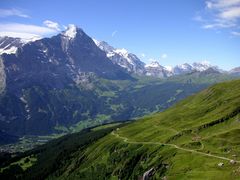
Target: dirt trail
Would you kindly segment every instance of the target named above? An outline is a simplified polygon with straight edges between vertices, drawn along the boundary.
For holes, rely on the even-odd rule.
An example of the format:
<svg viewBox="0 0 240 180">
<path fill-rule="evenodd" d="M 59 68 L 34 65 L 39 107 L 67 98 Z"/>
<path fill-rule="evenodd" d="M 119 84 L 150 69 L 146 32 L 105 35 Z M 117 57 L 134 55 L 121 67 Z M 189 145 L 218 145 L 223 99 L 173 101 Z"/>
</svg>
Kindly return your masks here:
<svg viewBox="0 0 240 180">
<path fill-rule="evenodd" d="M 121 136 L 114 131 L 113 130 L 112 135 L 113 135 L 118 138 L 123 140 L 125 142 L 131 144 L 139 144 L 156 145 L 160 145 L 169 146 L 180 150 L 189 152 L 197 154 L 204 156 L 212 157 L 215 158 L 228 161 L 231 161 L 232 159 L 220 156 L 210 154 L 194 150 L 190 149 L 183 148 L 178 146 L 174 144 L 163 143 L 157 142 L 144 142 L 130 141 L 128 138 L 124 137 Z M 240 161 L 236 161 L 234 162 L 240 163 Z"/>
</svg>

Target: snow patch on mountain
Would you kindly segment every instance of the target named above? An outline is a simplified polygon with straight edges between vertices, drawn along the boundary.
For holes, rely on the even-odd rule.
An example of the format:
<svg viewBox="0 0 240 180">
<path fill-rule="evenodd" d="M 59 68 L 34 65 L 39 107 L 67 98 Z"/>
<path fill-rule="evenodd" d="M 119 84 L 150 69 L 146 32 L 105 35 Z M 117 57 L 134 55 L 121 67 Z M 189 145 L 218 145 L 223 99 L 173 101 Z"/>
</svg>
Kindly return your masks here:
<svg viewBox="0 0 240 180">
<path fill-rule="evenodd" d="M 63 35 L 69 38 L 70 39 L 74 39 L 76 37 L 77 31 L 77 27 L 75 25 L 71 24 L 70 25 L 69 23 L 68 28 L 64 33 L 63 31 Z"/>
<path fill-rule="evenodd" d="M 153 76 L 162 78 L 169 77 L 174 75 L 178 75 L 190 73 L 197 71 L 198 72 L 206 71 L 207 69 L 211 68 L 217 71 L 221 72 L 221 70 L 216 66 L 212 66 L 209 61 L 196 62 L 192 64 L 184 63 L 184 64 L 173 66 L 175 67 L 169 66 L 161 66 L 158 61 L 154 61 L 148 64 L 146 64 L 140 60 L 137 56 L 131 53 L 130 53 L 125 49 L 124 48 L 120 49 L 115 48 L 111 46 L 107 43 L 103 41 L 99 41 L 95 39 L 92 39 L 95 43 L 100 49 L 106 53 L 106 55 L 113 63 L 118 65 L 125 69 L 129 72 L 141 75 Z"/>
<path fill-rule="evenodd" d="M 154 61 L 153 61 L 150 63 L 145 65 L 146 68 L 158 68 L 162 66 L 158 63 L 160 62 Z"/>
<path fill-rule="evenodd" d="M 18 48 L 18 47 L 22 47 L 24 44 L 20 38 L 16 38 L 8 37 L 4 36 L 6 37 L 0 37 L 0 55 L 5 53 L 8 54 L 12 54 L 16 53 L 16 52 Z"/>
<path fill-rule="evenodd" d="M 5 53 L 8 54 L 15 54 L 17 51 L 17 49 L 23 46 L 28 43 L 33 42 L 42 38 L 37 36 L 36 37 L 28 38 L 20 38 L 4 36 L 2 37 L 0 37 L 0 55 Z"/>
<path fill-rule="evenodd" d="M 173 67 L 171 66 L 163 66 L 167 69 L 166 70 L 172 73 L 173 71 Z"/>
<path fill-rule="evenodd" d="M 164 78 L 172 76 L 172 72 L 170 71 L 165 67 L 160 65 L 158 61 L 152 61 L 152 62 L 146 65 L 145 64 L 145 69 L 146 71 L 145 75 L 150 76 L 162 78 Z"/>
<path fill-rule="evenodd" d="M 16 53 L 16 52 L 18 48 L 14 46 L 11 47 L 6 49 L 7 48 L 4 48 L 0 49 L 0 54 L 6 53 L 7 54 L 12 54 Z"/>
<path fill-rule="evenodd" d="M 127 70 L 128 72 L 133 73 L 140 75 L 142 75 L 145 73 L 145 69 L 144 67 L 145 63 L 144 63 L 135 55 L 131 53 L 130 53 L 125 49 L 124 48 L 120 49 L 115 48 L 111 46 L 107 43 L 103 41 L 99 41 L 95 39 L 93 39 L 93 40 L 98 47 L 103 51 L 107 54 L 106 55 L 113 63 L 118 65 Z"/>
<path fill-rule="evenodd" d="M 240 67 L 238 67 L 231 69 L 229 72 L 229 74 L 236 75 L 240 75 Z"/>
</svg>

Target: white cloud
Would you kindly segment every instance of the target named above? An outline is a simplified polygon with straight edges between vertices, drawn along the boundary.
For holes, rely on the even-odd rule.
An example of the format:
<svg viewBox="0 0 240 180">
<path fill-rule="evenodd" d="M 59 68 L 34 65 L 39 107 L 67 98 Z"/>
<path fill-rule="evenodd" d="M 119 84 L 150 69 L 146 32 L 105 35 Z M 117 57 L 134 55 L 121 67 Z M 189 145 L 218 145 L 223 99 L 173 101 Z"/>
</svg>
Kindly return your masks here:
<svg viewBox="0 0 240 180">
<path fill-rule="evenodd" d="M 140 54 L 142 58 L 146 57 L 147 56 L 143 53 Z"/>
<path fill-rule="evenodd" d="M 214 23 L 212 24 L 208 24 L 201 26 L 205 29 L 213 29 L 226 28 L 235 27 L 235 24 L 231 23 L 227 24 L 229 23 Z"/>
<path fill-rule="evenodd" d="M 212 14 L 213 12 L 213 21 L 220 21 L 218 20 L 225 21 L 235 21 L 240 18 L 240 0 L 208 0 L 206 3 L 206 9 L 208 9 Z"/>
<path fill-rule="evenodd" d="M 226 9 L 219 14 L 219 17 L 223 19 L 230 20 L 235 20 L 239 18 L 240 18 L 240 6 L 238 7 L 233 7 Z"/>
<path fill-rule="evenodd" d="M 234 6 L 236 6 L 240 4 L 240 0 L 210 0 L 206 1 L 206 8 L 213 9 L 217 9 L 228 8 Z"/>
<path fill-rule="evenodd" d="M 0 36 L 4 36 L 13 37 L 20 38 L 26 41 L 28 41 L 32 39 L 36 39 L 34 40 L 40 39 L 43 37 L 36 34 L 29 33 L 17 32 L 8 32 L 0 31 Z"/>
<path fill-rule="evenodd" d="M 193 19 L 202 23 L 202 28 L 207 29 L 229 29 L 232 31 L 238 28 L 239 27 L 240 15 L 240 0 L 206 0 L 205 3 L 205 11 L 201 13 L 201 17 L 199 14 L 199 17 L 196 17 Z M 204 19 L 204 21 L 201 20 Z"/>
<path fill-rule="evenodd" d="M 235 36 L 240 36 L 240 32 L 232 31 L 231 34 Z"/>
<path fill-rule="evenodd" d="M 25 24 L 15 23 L 0 23 L 0 36 L 18 37 L 21 38 L 25 39 L 38 38 L 44 37 L 55 34 L 59 31 L 57 31 L 55 30 L 50 28 L 41 26 Z"/>
<path fill-rule="evenodd" d="M 61 31 L 60 26 L 57 22 L 55 22 L 48 20 L 46 20 L 42 23 L 49 28 L 53 29 L 57 31 Z"/>
<path fill-rule="evenodd" d="M 169 56 L 168 55 L 164 53 L 164 54 L 161 55 L 162 60 L 163 59 L 165 59 Z"/>
<path fill-rule="evenodd" d="M 111 36 L 114 37 L 118 31 L 116 30 L 112 32 Z"/>
<path fill-rule="evenodd" d="M 0 17 L 1 17 L 16 16 L 25 18 L 29 18 L 29 15 L 25 14 L 21 11 L 17 9 L 13 8 L 11 9 L 0 9 Z"/>
</svg>

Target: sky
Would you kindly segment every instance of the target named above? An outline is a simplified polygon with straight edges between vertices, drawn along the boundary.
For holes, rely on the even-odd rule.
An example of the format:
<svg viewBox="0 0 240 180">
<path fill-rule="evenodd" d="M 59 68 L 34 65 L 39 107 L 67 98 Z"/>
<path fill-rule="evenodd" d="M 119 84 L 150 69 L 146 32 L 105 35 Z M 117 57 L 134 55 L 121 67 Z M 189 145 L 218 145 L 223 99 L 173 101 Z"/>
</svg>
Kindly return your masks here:
<svg viewBox="0 0 240 180">
<path fill-rule="evenodd" d="M 155 60 L 165 66 L 169 65 L 173 66 L 179 64 L 206 61 L 223 69 L 228 70 L 235 67 L 240 66 L 240 0 L 136 0 L 61 0 L 42 0 L 38 1 L 28 0 L 1 0 L 0 5 L 0 37 L 5 35 L 24 38 L 39 37 L 49 37 L 64 31 L 69 24 L 74 24 L 81 28 L 90 36 L 98 40 L 103 40 L 117 48 L 124 48 L 135 54 L 146 63 Z"/>
</svg>

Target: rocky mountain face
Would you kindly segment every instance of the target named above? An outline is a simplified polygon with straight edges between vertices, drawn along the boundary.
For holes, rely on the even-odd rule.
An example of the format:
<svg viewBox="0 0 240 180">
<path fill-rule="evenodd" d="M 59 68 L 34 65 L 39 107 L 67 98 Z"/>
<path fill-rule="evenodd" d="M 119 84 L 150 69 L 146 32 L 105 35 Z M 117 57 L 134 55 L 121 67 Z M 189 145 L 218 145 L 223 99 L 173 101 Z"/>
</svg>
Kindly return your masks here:
<svg viewBox="0 0 240 180">
<path fill-rule="evenodd" d="M 90 37 L 85 34 L 81 29 L 71 25 L 66 31 L 51 38 L 46 38 L 32 42 L 29 42 L 24 45 L 18 44 L 19 38 L 14 45 L 19 46 L 15 54 L 2 54 L 0 62 L 0 88 L 1 92 L 0 99 L 0 126 L 2 131 L 17 135 L 28 134 L 45 134 L 51 132 L 56 125 L 65 125 L 75 123 L 82 119 L 89 118 L 82 114 L 89 113 L 93 117 L 106 106 L 104 104 L 105 101 L 88 89 L 93 88 L 90 81 L 96 77 L 111 80 L 132 80 L 134 79 L 121 68 L 110 61 L 102 50 L 97 47 Z M 15 42 L 11 37 L 11 43 Z M 4 46 L 6 51 L 8 46 Z"/>
<path fill-rule="evenodd" d="M 46 87 L 59 88 L 66 86 L 66 84 L 77 83 L 81 80 L 82 76 L 87 73 L 93 73 L 101 77 L 112 79 L 126 79 L 131 77 L 116 65 L 109 61 L 104 52 L 101 51 L 94 43 L 91 38 L 86 35 L 82 30 L 74 26 L 70 26 L 67 31 L 51 38 L 45 38 L 34 42 L 28 43 L 24 46 L 19 48 L 16 54 L 12 55 L 3 54 L 2 59 L 7 79 L 7 86 L 11 89 L 16 89 L 13 91 L 17 91 L 16 86 L 21 89 L 29 83 L 31 84 L 35 82 L 44 84 Z M 22 83 L 24 79 L 25 83 Z M 14 88 L 11 87 L 12 84 Z"/>
<path fill-rule="evenodd" d="M 4 53 L 8 54 L 12 54 L 16 53 L 17 49 L 18 48 L 23 46 L 24 44 L 24 43 L 20 38 L 4 37 L 0 37 L 0 55 Z"/>
<path fill-rule="evenodd" d="M 17 49 L 22 47 L 26 44 L 32 42 L 33 42 L 40 39 L 39 37 L 27 38 L 18 38 L 3 36 L 5 37 L 0 37 L 0 55 L 5 53 L 8 54 L 15 54 L 17 51 Z"/>
<path fill-rule="evenodd" d="M 97 46 L 106 54 L 107 58 L 111 60 L 113 64 L 119 66 L 131 74 L 136 74 L 142 76 L 150 76 L 154 77 L 163 78 L 195 72 L 200 72 L 205 71 L 210 68 L 214 69 L 219 72 L 225 72 L 216 66 L 212 66 L 212 65 L 205 61 L 201 62 L 196 62 L 192 64 L 185 63 L 180 65 L 177 65 L 173 67 L 168 67 L 162 66 L 156 61 L 151 62 L 148 64 L 146 64 L 139 59 L 135 54 L 129 52 L 125 49 L 118 49 L 111 46 L 105 41 L 99 41 L 95 39 L 92 39 Z M 17 48 L 21 48 L 24 45 L 31 42 L 36 41 L 36 39 L 27 40 L 18 38 L 4 37 L 0 37 L 0 54 L 6 53 L 7 54 L 13 54 L 17 52 Z M 239 75 L 237 68 L 230 71 L 229 70 L 229 74 Z M 74 37 L 74 33 L 69 31 L 66 36 Z M 61 35 L 64 36 L 64 34 Z"/>
<path fill-rule="evenodd" d="M 101 42 L 94 39 L 95 44 L 102 50 L 106 53 L 107 57 L 115 64 L 119 65 L 120 66 L 124 69 L 131 73 L 133 73 L 139 75 L 143 75 L 145 74 L 145 70 L 144 66 L 146 64 L 142 62 L 135 54 L 129 53 L 128 52 L 126 49 L 116 49 L 111 46 L 107 43 L 103 41 L 101 41 Z"/>
<path fill-rule="evenodd" d="M 76 128 L 82 128 L 116 120 L 127 120 L 147 114 L 156 111 L 162 111 L 181 99 L 202 89 L 212 83 L 222 81 L 222 77 L 217 75 L 211 78 L 217 81 L 209 81 L 209 74 L 215 73 L 216 69 L 208 70 L 210 66 L 200 64 L 186 65 L 178 66 L 174 68 L 164 67 L 157 62 L 146 65 L 137 56 L 122 49 L 116 49 L 104 42 L 93 41 L 83 30 L 71 24 L 67 30 L 53 37 L 35 40 L 24 41 L 18 38 L 1 38 L 0 45 L 3 53 L 0 58 L 0 129 L 3 134 L 16 135 L 40 135 L 58 132 L 67 127 L 76 126 Z M 141 76 L 150 76 L 162 78 L 167 78 L 176 75 L 184 75 L 177 79 L 158 84 L 161 80 L 148 81 Z M 199 71 L 203 72 L 200 74 L 188 76 L 189 72 Z M 133 78 L 131 74 L 137 74 L 139 79 Z M 202 77 L 199 83 L 199 77 Z"/>
<path fill-rule="evenodd" d="M 221 70 L 216 66 L 213 66 L 209 63 L 205 61 L 202 62 L 196 63 L 196 62 L 192 64 L 184 63 L 185 64 L 175 66 L 172 71 L 174 75 L 178 75 L 190 73 L 197 72 L 201 72 L 208 71 L 209 68 L 209 71 L 214 70 L 216 73 L 216 71 L 220 73 L 221 72 L 223 71 Z"/>
<path fill-rule="evenodd" d="M 240 67 L 237 67 L 229 71 L 230 74 L 239 76 L 240 74 Z"/>
<path fill-rule="evenodd" d="M 145 75 L 147 76 L 151 76 L 160 78 L 164 78 L 169 77 L 173 75 L 173 73 L 166 68 L 162 66 L 156 61 L 153 61 L 155 62 L 151 62 L 150 64 L 145 65 L 145 71 L 146 71 Z"/>
<path fill-rule="evenodd" d="M 151 62 L 148 64 L 143 63 L 135 54 L 131 53 L 130 53 L 125 49 L 117 49 L 111 46 L 106 42 L 93 39 L 95 43 L 99 48 L 105 52 L 107 56 L 113 63 L 118 65 L 120 66 L 129 72 L 135 74 L 142 76 L 148 76 L 160 78 L 165 78 L 173 76 L 196 72 L 201 72 L 205 71 L 210 68 L 216 70 L 214 71 L 223 72 L 217 66 L 213 66 L 209 63 L 205 61 L 197 63 L 198 62 L 196 62 L 192 64 L 185 63 L 180 65 L 176 65 L 175 67 L 169 67 L 171 66 L 165 67 L 160 65 L 159 62 L 155 61 Z"/>
<path fill-rule="evenodd" d="M 187 63 L 183 63 L 185 64 L 175 66 L 172 71 L 173 71 L 173 74 L 176 75 L 184 74 L 189 73 L 193 71 L 193 67 L 189 64 Z"/>
</svg>

